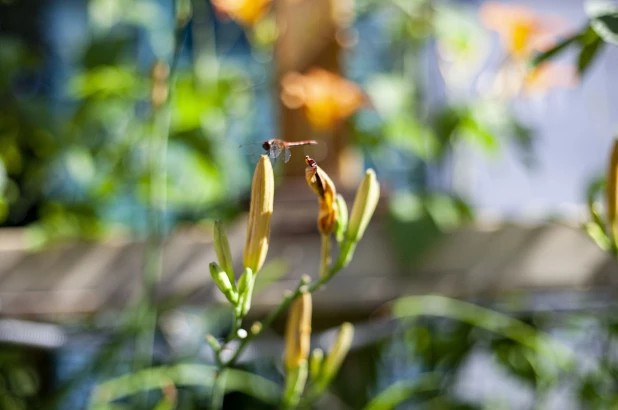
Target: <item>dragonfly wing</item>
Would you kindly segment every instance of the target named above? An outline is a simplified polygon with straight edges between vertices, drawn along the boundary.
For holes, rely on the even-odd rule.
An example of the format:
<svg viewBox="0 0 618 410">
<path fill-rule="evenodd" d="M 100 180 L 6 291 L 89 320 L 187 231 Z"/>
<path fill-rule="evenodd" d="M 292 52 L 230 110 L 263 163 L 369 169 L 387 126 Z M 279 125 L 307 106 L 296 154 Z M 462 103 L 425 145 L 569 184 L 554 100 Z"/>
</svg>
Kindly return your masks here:
<svg viewBox="0 0 618 410">
<path fill-rule="evenodd" d="M 284 152 L 284 162 L 286 163 L 290 160 L 291 156 L 291 153 L 289 148 L 285 147 Z"/>
<path fill-rule="evenodd" d="M 269 155 L 273 160 L 275 159 L 281 154 L 282 148 L 281 146 L 273 144 L 270 149 Z"/>
</svg>

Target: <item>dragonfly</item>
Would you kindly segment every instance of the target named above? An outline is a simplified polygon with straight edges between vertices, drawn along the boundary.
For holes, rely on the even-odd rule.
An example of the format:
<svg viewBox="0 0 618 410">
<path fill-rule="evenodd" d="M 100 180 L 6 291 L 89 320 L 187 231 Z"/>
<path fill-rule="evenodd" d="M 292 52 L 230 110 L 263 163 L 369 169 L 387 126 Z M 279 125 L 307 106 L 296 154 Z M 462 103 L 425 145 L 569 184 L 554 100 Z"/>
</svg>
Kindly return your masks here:
<svg viewBox="0 0 618 410">
<path fill-rule="evenodd" d="M 291 156 L 290 148 L 295 147 L 309 145 L 316 145 L 317 141 L 313 140 L 293 141 L 286 141 L 279 139 L 270 139 L 261 143 L 262 148 L 272 160 L 276 161 L 280 156 L 283 153 L 284 162 L 286 163 L 290 160 Z"/>
</svg>

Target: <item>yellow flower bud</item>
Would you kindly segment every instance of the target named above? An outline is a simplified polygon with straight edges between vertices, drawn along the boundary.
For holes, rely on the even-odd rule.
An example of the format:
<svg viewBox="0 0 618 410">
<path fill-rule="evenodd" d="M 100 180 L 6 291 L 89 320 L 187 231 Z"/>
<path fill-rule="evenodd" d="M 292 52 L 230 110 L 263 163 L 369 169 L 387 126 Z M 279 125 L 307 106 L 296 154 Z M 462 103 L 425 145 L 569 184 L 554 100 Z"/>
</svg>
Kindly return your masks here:
<svg viewBox="0 0 618 410">
<path fill-rule="evenodd" d="M 250 209 L 247 231 L 246 243 L 244 251 L 244 267 L 250 269 L 256 275 L 263 265 L 268 251 L 271 217 L 273 212 L 274 192 L 274 177 L 271 163 L 267 155 L 262 155 L 259 160 L 255 170 L 252 186 Z"/>
<path fill-rule="evenodd" d="M 215 222 L 213 242 L 218 261 L 223 270 L 227 273 L 229 279 L 233 287 L 235 287 L 234 283 L 235 279 L 231 254 L 229 243 L 224 229 L 221 222 L 217 220 Z"/>
<path fill-rule="evenodd" d="M 380 188 L 374 170 L 368 169 L 366 174 L 357 191 L 351 215 L 349 221 L 347 233 L 347 239 L 354 243 L 361 239 L 368 224 L 376 208 L 380 194 Z"/>
<path fill-rule="evenodd" d="M 210 273 L 213 280 L 215 284 L 226 297 L 232 304 L 236 304 L 238 301 L 238 295 L 235 291 L 225 271 L 222 270 L 216 263 L 212 262 L 209 266 Z"/>
<path fill-rule="evenodd" d="M 618 177 L 618 140 L 615 140 L 613 146 L 608 171 L 606 186 L 607 211 L 607 215 L 610 226 L 613 231 L 615 225 L 617 212 L 618 193 L 617 189 Z"/>
<path fill-rule="evenodd" d="M 311 293 L 305 292 L 297 299 L 293 303 L 290 309 L 286 325 L 285 338 L 285 365 L 287 370 L 290 371 L 306 363 L 308 357 L 310 344 L 312 304 Z"/>
<path fill-rule="evenodd" d="M 306 180 L 309 186 L 318 197 L 319 203 L 318 228 L 322 235 L 330 235 L 335 228 L 337 217 L 337 204 L 336 200 L 337 194 L 335 186 L 333 182 L 330 178 L 317 164 L 314 160 L 306 155 L 305 161 L 308 166 L 305 171 Z"/>
</svg>

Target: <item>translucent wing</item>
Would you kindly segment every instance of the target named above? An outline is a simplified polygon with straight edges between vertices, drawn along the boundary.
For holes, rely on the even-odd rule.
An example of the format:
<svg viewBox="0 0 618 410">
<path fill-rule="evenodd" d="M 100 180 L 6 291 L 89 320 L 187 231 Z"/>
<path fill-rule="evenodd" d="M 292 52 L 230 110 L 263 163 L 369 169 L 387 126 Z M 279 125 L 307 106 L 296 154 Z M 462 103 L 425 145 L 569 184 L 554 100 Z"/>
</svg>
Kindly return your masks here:
<svg viewBox="0 0 618 410">
<path fill-rule="evenodd" d="M 290 160 L 291 156 L 291 153 L 289 148 L 287 147 L 285 147 L 284 152 L 284 162 L 286 163 Z"/>
<path fill-rule="evenodd" d="M 272 143 L 274 144 L 271 144 L 269 155 L 272 160 L 276 159 L 281 153 L 283 146 L 278 144 Z"/>
</svg>

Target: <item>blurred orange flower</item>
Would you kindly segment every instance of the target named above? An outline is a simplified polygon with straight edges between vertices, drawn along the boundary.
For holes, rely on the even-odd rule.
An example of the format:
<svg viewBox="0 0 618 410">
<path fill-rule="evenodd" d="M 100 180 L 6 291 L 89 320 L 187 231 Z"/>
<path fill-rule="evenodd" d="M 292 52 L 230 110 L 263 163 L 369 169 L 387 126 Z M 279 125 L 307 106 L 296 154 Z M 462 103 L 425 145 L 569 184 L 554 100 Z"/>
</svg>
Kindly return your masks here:
<svg viewBox="0 0 618 410">
<path fill-rule="evenodd" d="M 532 52 L 544 49 L 551 45 L 560 26 L 558 21 L 537 15 L 528 7 L 489 2 L 482 5 L 480 12 L 480 17 L 483 24 L 488 28 L 498 33 L 505 49 L 512 58 L 518 60 L 528 58 Z"/>
<path fill-rule="evenodd" d="M 282 88 L 281 99 L 288 108 L 303 108 L 308 119 L 315 129 L 329 129 L 361 108 L 368 100 L 357 84 L 320 68 L 313 68 L 305 75 L 295 72 L 286 74 L 281 82 Z"/>
<path fill-rule="evenodd" d="M 527 94 L 541 94 L 554 87 L 572 87 L 578 84 L 578 76 L 575 69 L 572 65 L 555 63 L 550 62 L 546 62 L 539 65 L 528 72 L 524 78 L 523 87 L 523 91 Z"/>
<path fill-rule="evenodd" d="M 273 0 L 211 0 L 216 12 L 226 16 L 244 26 L 252 26 L 264 16 Z"/>
</svg>

